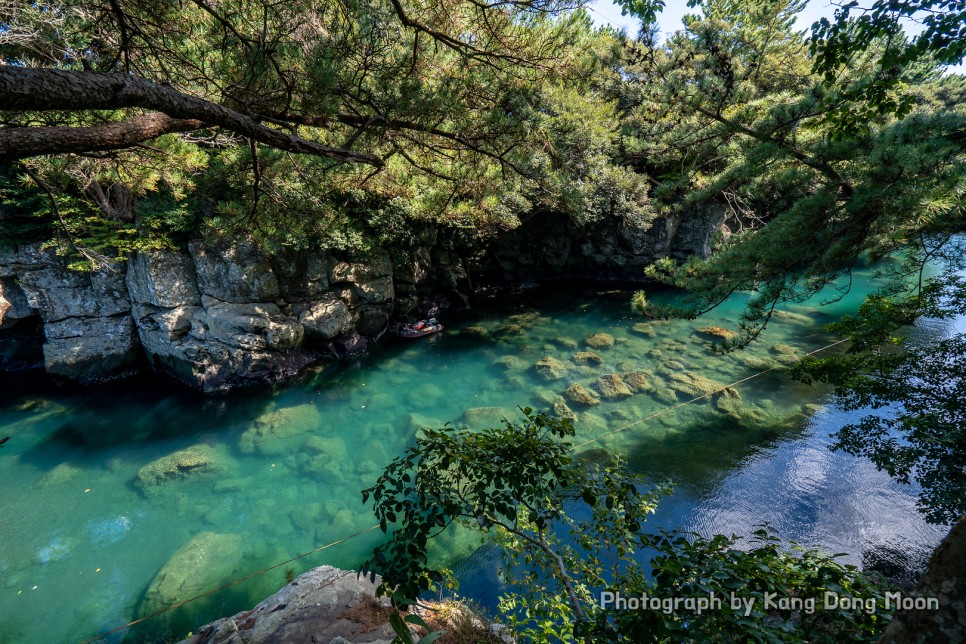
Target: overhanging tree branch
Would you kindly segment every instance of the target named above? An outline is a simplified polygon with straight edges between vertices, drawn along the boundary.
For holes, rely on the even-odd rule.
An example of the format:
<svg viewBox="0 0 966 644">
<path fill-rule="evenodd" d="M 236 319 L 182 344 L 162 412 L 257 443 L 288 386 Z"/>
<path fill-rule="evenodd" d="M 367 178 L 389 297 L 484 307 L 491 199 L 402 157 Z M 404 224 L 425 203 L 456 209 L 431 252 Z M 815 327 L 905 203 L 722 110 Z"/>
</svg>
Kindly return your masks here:
<svg viewBox="0 0 966 644">
<path fill-rule="evenodd" d="M 269 146 L 295 153 L 309 154 L 351 163 L 364 163 L 380 167 L 383 161 L 371 154 L 323 145 L 260 124 L 254 118 L 209 101 L 182 93 L 173 87 L 123 73 L 104 73 L 73 71 L 50 68 L 27 68 L 0 64 L 0 104 L 4 109 L 33 111 L 141 108 L 159 111 L 176 120 L 195 120 L 206 126 L 221 127 Z M 13 132 L 20 128 L 0 128 L 0 143 Z"/>
<path fill-rule="evenodd" d="M 0 160 L 7 161 L 40 155 L 76 152 L 93 152 L 123 149 L 164 134 L 197 130 L 204 125 L 199 119 L 174 119 L 162 113 L 150 113 L 121 122 L 89 127 L 25 127 L 7 128 L 0 130 Z"/>
</svg>

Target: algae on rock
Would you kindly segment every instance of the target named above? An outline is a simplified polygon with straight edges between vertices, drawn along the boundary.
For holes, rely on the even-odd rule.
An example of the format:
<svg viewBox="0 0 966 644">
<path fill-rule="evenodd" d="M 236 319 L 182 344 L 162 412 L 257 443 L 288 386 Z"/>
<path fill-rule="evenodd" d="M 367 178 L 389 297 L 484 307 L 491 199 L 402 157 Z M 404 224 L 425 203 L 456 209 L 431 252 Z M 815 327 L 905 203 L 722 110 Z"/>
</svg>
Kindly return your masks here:
<svg viewBox="0 0 966 644">
<path fill-rule="evenodd" d="M 149 585 L 141 604 L 139 614 L 146 615 L 169 608 L 186 599 L 199 595 L 212 587 L 231 579 L 241 571 L 240 565 L 243 561 L 242 538 L 236 534 L 221 534 L 208 531 L 197 534 L 180 547 L 164 565 Z M 192 628 L 199 621 L 193 616 L 204 614 L 205 602 L 196 602 L 180 609 L 174 613 L 179 624 L 188 624 L 187 628 Z"/>
<path fill-rule="evenodd" d="M 303 434 L 316 430 L 322 425 L 322 417 L 316 405 L 309 403 L 281 408 L 259 417 L 252 426 L 243 433 L 239 440 L 239 449 L 245 453 L 258 452 L 265 455 L 275 455 L 288 452 L 298 445 Z"/>
<path fill-rule="evenodd" d="M 577 365 L 599 365 L 603 363 L 604 359 L 594 352 L 586 351 L 575 353 L 571 358 L 572 362 Z"/>
<path fill-rule="evenodd" d="M 566 365 L 552 356 L 547 356 L 534 363 L 534 370 L 546 381 L 558 380 L 566 376 L 568 369 Z"/>
<path fill-rule="evenodd" d="M 147 494 L 151 495 L 159 492 L 159 487 L 167 483 L 190 476 L 215 471 L 218 467 L 214 451 L 210 446 L 202 444 L 178 451 L 149 463 L 140 469 L 136 477 L 135 484 Z"/>
<path fill-rule="evenodd" d="M 608 374 L 599 378 L 595 381 L 594 386 L 600 394 L 601 397 L 606 400 L 618 400 L 632 396 L 634 392 L 632 391 L 618 374 Z"/>
<path fill-rule="evenodd" d="M 584 343 L 593 348 L 605 348 L 612 347 L 616 341 L 612 335 L 605 333 L 599 333 L 586 337 Z"/>
<path fill-rule="evenodd" d="M 599 404 L 600 401 L 595 394 L 579 383 L 575 383 L 568 388 L 565 393 L 566 398 L 571 402 L 576 404 L 590 406 Z"/>
</svg>

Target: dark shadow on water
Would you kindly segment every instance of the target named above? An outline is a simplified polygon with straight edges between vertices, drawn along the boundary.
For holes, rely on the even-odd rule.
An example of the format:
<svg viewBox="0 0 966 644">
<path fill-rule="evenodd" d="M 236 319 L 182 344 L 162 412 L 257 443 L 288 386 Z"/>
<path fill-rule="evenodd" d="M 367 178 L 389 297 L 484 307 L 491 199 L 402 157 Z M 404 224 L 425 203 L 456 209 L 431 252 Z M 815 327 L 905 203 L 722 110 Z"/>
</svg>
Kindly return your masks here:
<svg viewBox="0 0 966 644">
<path fill-rule="evenodd" d="M 778 446 L 779 442 L 801 438 L 806 430 L 806 418 L 805 414 L 792 416 L 784 423 L 765 426 L 747 426 L 727 417 L 709 412 L 709 417 L 701 422 L 693 423 L 664 438 L 643 437 L 626 454 L 629 466 L 647 481 L 654 484 L 667 482 L 696 498 L 707 498 L 714 495 L 721 483 L 729 476 L 740 469 L 750 460 L 757 458 Z"/>
</svg>

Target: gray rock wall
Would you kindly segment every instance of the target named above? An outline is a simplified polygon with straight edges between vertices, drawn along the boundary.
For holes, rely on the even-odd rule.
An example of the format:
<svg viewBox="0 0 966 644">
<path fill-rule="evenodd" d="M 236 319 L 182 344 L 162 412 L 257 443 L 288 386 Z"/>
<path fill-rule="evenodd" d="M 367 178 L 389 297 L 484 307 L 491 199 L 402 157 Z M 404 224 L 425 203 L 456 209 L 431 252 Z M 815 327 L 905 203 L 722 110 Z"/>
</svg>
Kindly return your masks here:
<svg viewBox="0 0 966 644">
<path fill-rule="evenodd" d="M 59 257 L 35 244 L 16 248 L 0 249 L 0 278 L 3 282 L 4 300 L 10 304 L 0 322 L 0 332 L 33 317 L 41 321 L 45 340 L 42 346 L 44 366 L 48 373 L 87 384 L 132 373 L 135 369 L 135 350 L 133 321 L 130 314 L 131 307 L 124 281 L 125 266 L 113 266 L 89 273 L 70 271 Z"/>
<path fill-rule="evenodd" d="M 663 218 L 646 227 L 613 220 L 580 228 L 554 213 L 536 214 L 519 228 L 490 241 L 459 240 L 427 225 L 410 248 L 388 251 L 377 247 L 356 258 L 320 251 L 285 251 L 269 257 L 247 241 L 209 247 L 195 241 L 180 251 L 140 252 L 124 263 L 89 273 L 70 271 L 61 258 L 35 244 L 0 249 L 0 371 L 41 365 L 54 377 L 90 384 L 131 374 L 145 364 L 198 389 L 208 391 L 285 379 L 320 357 L 353 355 L 381 336 L 396 317 L 436 315 L 446 307 L 465 307 L 474 288 L 484 285 L 523 285 L 563 279 L 643 280 L 643 267 L 661 256 L 709 255 L 711 238 L 723 219 L 718 211 L 710 207 L 684 219 Z"/>
</svg>

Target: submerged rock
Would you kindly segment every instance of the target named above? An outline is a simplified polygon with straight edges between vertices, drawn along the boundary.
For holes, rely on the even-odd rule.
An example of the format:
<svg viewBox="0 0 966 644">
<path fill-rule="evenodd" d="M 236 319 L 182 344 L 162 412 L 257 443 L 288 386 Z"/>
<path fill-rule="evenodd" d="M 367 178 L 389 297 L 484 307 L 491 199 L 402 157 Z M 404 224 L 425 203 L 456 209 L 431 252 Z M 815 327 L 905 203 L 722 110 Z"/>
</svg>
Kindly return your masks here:
<svg viewBox="0 0 966 644">
<path fill-rule="evenodd" d="M 723 384 L 700 375 L 692 373 L 673 373 L 668 380 L 668 386 L 679 394 L 689 398 L 711 393 L 726 388 Z"/>
<path fill-rule="evenodd" d="M 59 464 L 50 470 L 37 482 L 37 486 L 42 487 L 50 485 L 58 485 L 66 482 L 76 477 L 82 473 L 84 469 L 69 462 L 65 462 Z"/>
<path fill-rule="evenodd" d="M 160 486 L 173 481 L 187 477 L 215 471 L 219 468 L 214 452 L 210 446 L 201 444 L 193 446 L 153 461 L 139 470 L 134 483 L 148 495 L 157 493 Z"/>
<path fill-rule="evenodd" d="M 504 408 L 498 407 L 476 407 L 465 410 L 463 420 L 466 425 L 472 428 L 489 428 L 502 426 L 502 420 L 505 418 L 512 418 L 512 414 L 508 413 Z"/>
<path fill-rule="evenodd" d="M 530 363 L 516 356 L 503 356 L 502 358 L 498 358 L 492 362 L 498 367 L 502 367 L 508 371 L 522 371 L 530 366 Z"/>
<path fill-rule="evenodd" d="M 179 548 L 164 565 L 149 585 L 138 614 L 145 615 L 169 608 L 182 601 L 200 594 L 219 584 L 229 580 L 241 572 L 242 554 L 242 537 L 236 534 L 221 534 L 208 531 L 195 535 Z M 201 613 L 203 602 L 194 602 L 179 610 L 178 615 L 186 621 L 190 620 L 189 614 Z"/>
<path fill-rule="evenodd" d="M 567 349 L 575 349 L 578 347 L 578 343 L 575 339 L 565 336 L 558 336 L 551 339 L 550 342 L 562 348 Z"/>
<path fill-rule="evenodd" d="M 580 365 L 599 365 L 603 363 L 604 359 L 594 352 L 585 351 L 583 352 L 578 352 L 571 357 L 571 361 L 575 364 Z"/>
<path fill-rule="evenodd" d="M 296 460 L 299 470 L 304 474 L 309 475 L 321 481 L 336 481 L 343 480 L 343 474 L 344 466 L 350 462 L 349 456 L 344 442 L 341 438 L 313 436 L 306 443 L 301 453 L 296 456 Z"/>
<path fill-rule="evenodd" d="M 563 399 L 553 402 L 553 414 L 560 418 L 568 418 L 574 421 L 577 417 L 577 414 L 571 409 Z"/>
<path fill-rule="evenodd" d="M 707 337 L 714 340 L 730 340 L 736 337 L 738 334 L 733 331 L 717 326 L 707 326 L 695 330 L 696 335 Z"/>
<path fill-rule="evenodd" d="M 405 427 L 410 433 L 414 434 L 423 429 L 438 429 L 444 426 L 444 421 L 431 417 L 416 413 L 412 413 L 408 415 L 405 425 Z"/>
<path fill-rule="evenodd" d="M 783 365 L 792 365 L 798 362 L 800 358 L 798 350 L 791 346 L 786 344 L 775 344 L 770 348 L 770 352 L 776 355 L 776 360 Z"/>
<path fill-rule="evenodd" d="M 434 384 L 430 383 L 425 383 L 409 389 L 405 397 L 406 402 L 412 407 L 423 408 L 434 406 L 437 401 L 445 395 L 442 389 Z"/>
<path fill-rule="evenodd" d="M 772 313 L 773 317 L 779 320 L 802 326 L 811 327 L 817 323 L 809 316 L 804 314 L 776 309 Z"/>
<path fill-rule="evenodd" d="M 618 374 L 608 374 L 599 378 L 595 381 L 594 386 L 603 398 L 607 400 L 618 400 L 632 396 L 633 392 L 622 379 Z"/>
<path fill-rule="evenodd" d="M 576 404 L 589 406 L 599 404 L 600 401 L 595 394 L 581 384 L 574 383 L 565 392 L 566 398 L 571 402 Z"/>
<path fill-rule="evenodd" d="M 265 455 L 281 454 L 295 448 L 301 440 L 301 435 L 319 428 L 322 423 L 322 418 L 316 405 L 308 403 L 300 405 L 281 408 L 258 418 L 253 425 L 242 434 L 239 440 L 239 449 L 246 453 L 258 452 Z"/>
<path fill-rule="evenodd" d="M 489 331 L 483 327 L 479 326 L 470 326 L 463 329 L 462 333 L 465 335 L 475 337 L 485 338 L 490 335 Z"/>
<path fill-rule="evenodd" d="M 550 356 L 546 356 L 534 364 L 535 371 L 545 380 L 550 381 L 560 379 L 567 375 L 567 366 L 557 359 Z"/>
<path fill-rule="evenodd" d="M 645 392 L 653 390 L 654 386 L 649 379 L 649 375 L 645 372 L 633 371 L 628 373 L 622 374 L 621 378 L 626 385 L 635 393 Z"/>
<path fill-rule="evenodd" d="M 654 397 L 661 403 L 672 404 L 676 403 L 678 399 L 675 391 L 665 385 L 666 384 L 661 383 L 659 385 L 655 385 L 653 393 Z"/>
<path fill-rule="evenodd" d="M 578 421 L 581 428 L 585 433 L 600 434 L 608 431 L 609 427 L 607 421 L 602 417 L 596 414 L 588 412 L 583 412 Z"/>
<path fill-rule="evenodd" d="M 647 337 L 656 337 L 656 331 L 651 323 L 644 322 L 635 323 L 632 327 L 632 330 L 636 333 L 643 335 Z"/>
<path fill-rule="evenodd" d="M 765 370 L 773 368 L 778 365 L 777 361 L 772 360 L 753 355 L 737 352 L 737 356 L 736 359 L 742 364 L 750 368 L 757 370 Z"/>
<path fill-rule="evenodd" d="M 735 389 L 730 387 L 719 394 L 715 395 L 713 403 L 717 410 L 739 418 L 743 409 L 740 393 Z"/>
<path fill-rule="evenodd" d="M 605 333 L 597 333 L 585 338 L 585 344 L 594 348 L 607 348 L 613 346 L 615 342 L 614 338 L 612 335 Z"/>
</svg>

